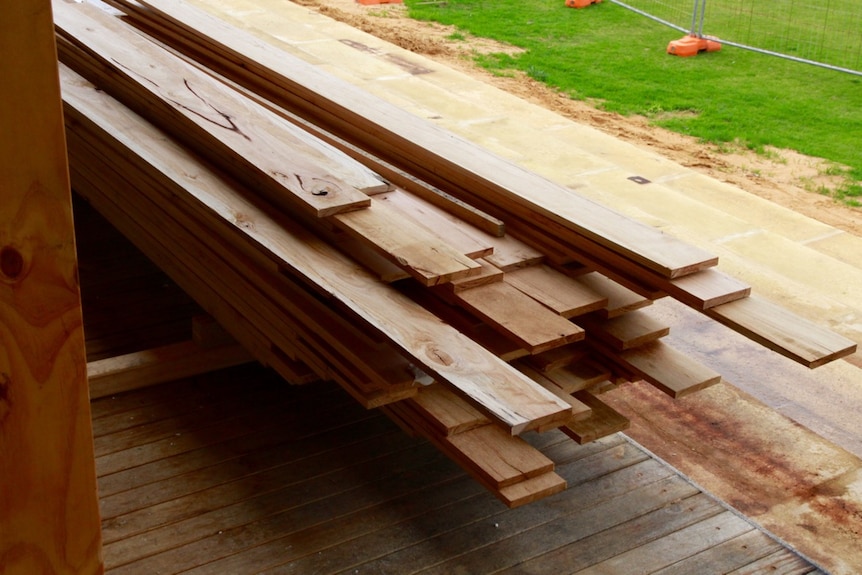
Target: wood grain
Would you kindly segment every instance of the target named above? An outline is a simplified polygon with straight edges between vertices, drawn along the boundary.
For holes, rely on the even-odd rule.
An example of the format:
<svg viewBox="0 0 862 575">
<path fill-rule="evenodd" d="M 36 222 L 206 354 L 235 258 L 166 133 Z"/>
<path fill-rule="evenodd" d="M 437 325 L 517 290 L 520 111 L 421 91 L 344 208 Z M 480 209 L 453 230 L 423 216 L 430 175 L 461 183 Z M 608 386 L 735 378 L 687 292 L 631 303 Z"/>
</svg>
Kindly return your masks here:
<svg viewBox="0 0 862 575">
<path fill-rule="evenodd" d="M 86 360 L 69 185 L 50 3 L 40 1 L 5 4 L 0 22 L 0 149 L 0 374 L 0 572 L 7 574 L 94 575 L 102 572 L 100 523 L 86 375 Z"/>
</svg>

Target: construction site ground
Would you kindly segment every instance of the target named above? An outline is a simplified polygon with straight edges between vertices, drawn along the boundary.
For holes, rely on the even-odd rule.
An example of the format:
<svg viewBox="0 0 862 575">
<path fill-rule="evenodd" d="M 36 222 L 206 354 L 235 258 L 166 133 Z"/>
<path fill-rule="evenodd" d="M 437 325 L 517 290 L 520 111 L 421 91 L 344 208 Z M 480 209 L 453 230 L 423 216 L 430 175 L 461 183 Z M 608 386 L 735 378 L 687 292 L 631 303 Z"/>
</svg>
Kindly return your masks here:
<svg viewBox="0 0 862 575">
<path fill-rule="evenodd" d="M 277 30 L 284 49 L 409 111 L 605 205 L 719 256 L 719 269 L 749 283 L 755 293 L 862 343 L 862 212 L 809 191 L 813 186 L 830 185 L 823 161 L 780 150 L 763 157 L 743 150 L 732 153 L 650 126 L 645 119 L 621 117 L 569 99 L 523 76 L 495 77 L 474 66 L 469 56 L 477 50 L 512 50 L 480 40 L 449 40 L 445 27 L 408 20 L 401 4 L 362 5 L 350 0 L 267 0 L 279 9 L 266 10 L 266 2 L 245 3 L 240 0 L 194 1 L 198 5 L 252 32 L 259 26 Z M 672 401 L 646 384 L 625 385 L 603 396 L 608 403 L 632 419 L 629 437 L 832 574 L 862 573 L 862 437 L 857 419 L 862 402 L 862 356 L 858 354 L 811 371 L 777 356 L 672 301 L 658 300 L 653 307 L 671 326 L 671 343 L 722 373 L 724 382 L 687 398 Z"/>
</svg>

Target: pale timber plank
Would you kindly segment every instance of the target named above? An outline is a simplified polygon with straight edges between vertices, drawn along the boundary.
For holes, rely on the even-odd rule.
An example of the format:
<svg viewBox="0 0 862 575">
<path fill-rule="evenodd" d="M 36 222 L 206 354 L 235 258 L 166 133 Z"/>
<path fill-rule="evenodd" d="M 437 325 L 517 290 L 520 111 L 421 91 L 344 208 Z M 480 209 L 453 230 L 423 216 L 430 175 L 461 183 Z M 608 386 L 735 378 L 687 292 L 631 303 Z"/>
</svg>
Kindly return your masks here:
<svg viewBox="0 0 862 575">
<path fill-rule="evenodd" d="M 646 310 L 635 310 L 613 318 L 602 320 L 591 317 L 580 318 L 577 322 L 588 331 L 588 337 L 595 338 L 609 345 L 619 351 L 635 348 L 663 337 L 670 333 L 670 327 L 660 322 L 649 315 Z"/>
<path fill-rule="evenodd" d="M 582 283 L 547 266 L 539 265 L 524 268 L 508 272 L 505 276 L 505 281 L 562 316 L 570 318 L 606 308 L 608 303 L 608 298 L 595 292 L 587 287 Z"/>
<path fill-rule="evenodd" d="M 574 277 L 574 279 L 591 290 L 607 298 L 608 302 L 602 314 L 606 317 L 611 318 L 652 304 L 651 300 L 627 288 L 597 272 L 591 272 Z"/>
<path fill-rule="evenodd" d="M 424 228 L 434 233 L 459 251 L 472 259 L 476 259 L 491 255 L 494 251 L 494 238 L 482 233 L 457 216 L 415 195 L 396 189 L 375 196 L 376 200 L 387 203 L 404 213 Z"/>
<path fill-rule="evenodd" d="M 814 368 L 834 360 L 854 353 L 858 345 L 853 341 L 789 311 L 762 298 L 753 296 L 744 299 L 728 303 L 709 309 L 706 313 L 710 317 L 774 351 L 810 368 Z"/>
<path fill-rule="evenodd" d="M 718 383 L 722 379 L 719 374 L 707 366 L 677 350 L 662 340 L 657 341 L 618 353 L 605 350 L 601 351 L 607 357 L 672 397 L 679 398 Z"/>
<path fill-rule="evenodd" d="M 630 426 L 630 420 L 597 398 L 590 392 L 583 390 L 573 394 L 576 399 L 591 410 L 587 418 L 579 419 L 574 419 L 559 429 L 580 444 L 588 443 L 626 429 Z"/>
<path fill-rule="evenodd" d="M 431 286 L 478 274 L 481 270 L 481 265 L 446 242 L 438 235 L 376 197 L 374 197 L 370 206 L 364 209 L 331 216 L 338 228 L 350 234 L 355 241 L 365 242 L 381 255 L 405 270 L 424 285 Z"/>
<path fill-rule="evenodd" d="M 453 299 L 511 338 L 530 353 L 537 353 L 584 339 L 584 330 L 558 315 L 529 296 L 503 281 L 479 286 L 453 293 Z"/>
<path fill-rule="evenodd" d="M 320 216 L 366 207 L 370 199 L 359 189 L 381 185 L 381 180 L 339 151 L 310 136 L 265 108 L 234 92 L 207 74 L 177 58 L 133 30 L 119 20 L 88 4 L 74 4 L 58 1 L 54 3 L 55 23 L 67 40 L 73 41 L 107 69 L 99 75 L 100 86 L 122 95 L 127 104 L 132 105 L 177 137 L 191 144 L 236 176 L 267 192 L 270 199 L 285 206 Z"/>
<path fill-rule="evenodd" d="M 251 354 L 238 344 L 220 346 L 204 349 L 194 342 L 190 341 L 90 362 L 86 365 L 91 399 L 165 382 L 180 377 L 185 377 L 253 361 Z"/>
<path fill-rule="evenodd" d="M 86 357 L 70 189 L 50 3 L 43 1 L 3 3 L 0 27 L 0 225 L 0 405 L 0 572 L 12 575 L 45 572 L 61 575 L 94 574 L 103 572 L 98 503 L 85 365 Z"/>
</svg>

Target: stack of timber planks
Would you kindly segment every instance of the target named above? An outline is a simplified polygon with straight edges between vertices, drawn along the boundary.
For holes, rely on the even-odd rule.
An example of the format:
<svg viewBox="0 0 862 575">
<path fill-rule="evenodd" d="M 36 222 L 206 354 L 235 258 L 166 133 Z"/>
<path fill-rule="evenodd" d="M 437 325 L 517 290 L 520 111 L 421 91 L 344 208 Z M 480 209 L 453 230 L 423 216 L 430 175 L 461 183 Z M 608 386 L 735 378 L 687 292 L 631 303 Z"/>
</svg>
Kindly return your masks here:
<svg viewBox="0 0 862 575">
<path fill-rule="evenodd" d="M 601 401 L 600 394 L 624 381 L 645 380 L 676 398 L 717 383 L 721 376 L 663 341 L 670 328 L 649 315 L 649 303 L 668 295 L 782 354 L 812 368 L 855 351 L 855 343 L 750 294 L 749 287 L 717 270 L 715 257 L 592 202 L 330 76 L 280 50 L 178 0 L 115 0 L 110 8 L 55 1 L 54 6 L 73 187 L 164 270 L 255 357 L 293 383 L 334 379 L 365 407 L 381 409 L 408 432 L 424 436 L 510 506 L 521 505 L 566 488 L 550 460 L 519 437 L 522 433 L 560 428 L 577 441 L 585 443 L 626 428 L 628 420 Z"/>
</svg>

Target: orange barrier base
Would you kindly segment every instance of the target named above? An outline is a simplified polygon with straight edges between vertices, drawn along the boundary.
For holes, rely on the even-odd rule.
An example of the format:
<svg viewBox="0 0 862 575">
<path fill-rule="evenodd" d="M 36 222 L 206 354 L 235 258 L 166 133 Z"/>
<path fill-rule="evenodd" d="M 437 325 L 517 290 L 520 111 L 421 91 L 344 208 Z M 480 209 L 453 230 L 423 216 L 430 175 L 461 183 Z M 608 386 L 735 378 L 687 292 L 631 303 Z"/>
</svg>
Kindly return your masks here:
<svg viewBox="0 0 862 575">
<path fill-rule="evenodd" d="M 603 0 L 566 0 L 566 6 L 576 8 L 583 8 L 593 4 L 599 3 Z"/>
<path fill-rule="evenodd" d="M 684 57 L 688 57 L 695 56 L 702 52 L 712 52 L 721 50 L 721 44 L 717 41 L 711 39 L 688 35 L 679 40 L 670 42 L 667 48 L 667 53 L 673 55 Z"/>
<path fill-rule="evenodd" d="M 403 3 L 403 0 L 356 0 L 359 4 L 366 5 L 373 5 L 391 3 L 395 4 L 396 3 Z"/>
</svg>

